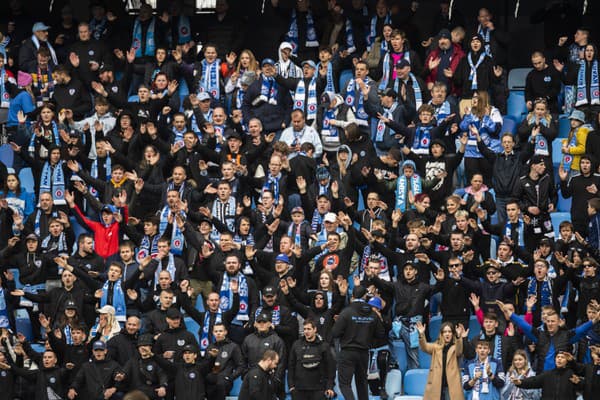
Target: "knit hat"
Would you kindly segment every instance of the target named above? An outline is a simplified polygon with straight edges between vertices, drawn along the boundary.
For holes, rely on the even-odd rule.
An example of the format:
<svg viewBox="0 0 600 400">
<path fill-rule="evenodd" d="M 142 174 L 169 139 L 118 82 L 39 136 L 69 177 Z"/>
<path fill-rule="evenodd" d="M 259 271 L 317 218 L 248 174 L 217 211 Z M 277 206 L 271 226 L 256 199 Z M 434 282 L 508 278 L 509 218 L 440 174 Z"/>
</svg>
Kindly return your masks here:
<svg viewBox="0 0 600 400">
<path fill-rule="evenodd" d="M 20 71 L 18 71 L 17 80 L 18 86 L 23 87 L 25 87 L 31 84 L 33 80 L 31 75 L 27 73 Z"/>
</svg>

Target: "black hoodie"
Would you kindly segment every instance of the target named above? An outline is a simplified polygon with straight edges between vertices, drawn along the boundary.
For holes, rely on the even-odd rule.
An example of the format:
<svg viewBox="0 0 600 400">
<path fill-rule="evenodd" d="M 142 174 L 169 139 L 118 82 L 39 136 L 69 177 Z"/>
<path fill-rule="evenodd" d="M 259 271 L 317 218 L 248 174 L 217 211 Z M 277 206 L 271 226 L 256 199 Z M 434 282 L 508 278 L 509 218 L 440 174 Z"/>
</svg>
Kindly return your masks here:
<svg viewBox="0 0 600 400">
<path fill-rule="evenodd" d="M 289 387 L 297 390 L 324 391 L 328 389 L 333 390 L 335 375 L 335 364 L 328 343 L 323 341 L 318 334 L 313 342 L 308 342 L 304 337 L 296 341 L 293 345 L 290 351 L 288 367 L 289 368 L 287 377 Z"/>
<path fill-rule="evenodd" d="M 354 300 L 351 304 L 342 311 L 339 316 L 333 327 L 332 334 L 333 339 L 339 338 L 342 350 L 362 350 L 366 351 L 370 348 L 373 338 L 385 338 L 386 332 L 382 321 L 364 300 Z"/>
</svg>

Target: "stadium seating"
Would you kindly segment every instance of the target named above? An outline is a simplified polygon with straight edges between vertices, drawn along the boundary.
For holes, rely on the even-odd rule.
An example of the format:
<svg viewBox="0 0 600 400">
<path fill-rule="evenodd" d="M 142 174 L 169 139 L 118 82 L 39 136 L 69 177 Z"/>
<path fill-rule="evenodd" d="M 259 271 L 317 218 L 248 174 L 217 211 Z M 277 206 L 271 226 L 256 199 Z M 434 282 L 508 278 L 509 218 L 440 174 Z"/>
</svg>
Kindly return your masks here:
<svg viewBox="0 0 600 400">
<path fill-rule="evenodd" d="M 14 154 L 12 149 L 9 144 L 5 144 L 1 146 L 0 147 L 0 162 L 4 163 L 7 168 L 12 168 L 14 159 Z"/>
<path fill-rule="evenodd" d="M 507 115 L 515 117 L 517 120 L 517 122 L 520 122 L 523 116 L 527 111 L 525 99 L 524 92 L 520 91 L 511 91 L 508 98 L 507 105 Z"/>
<path fill-rule="evenodd" d="M 517 123 L 516 119 L 512 116 L 504 116 L 503 119 L 503 123 L 501 133 L 509 132 L 515 135 L 517 131 Z"/>
<path fill-rule="evenodd" d="M 189 332 L 193 333 L 198 343 L 200 342 L 198 331 L 199 333 L 199 326 L 197 322 L 191 318 L 187 316 L 184 320 L 186 328 Z"/>
<path fill-rule="evenodd" d="M 567 117 L 566 115 L 561 115 L 558 121 L 558 138 L 567 138 L 570 130 L 570 121 Z"/>
<path fill-rule="evenodd" d="M 517 90 L 521 91 L 525 89 L 525 85 L 527 74 L 533 69 L 529 67 L 530 68 L 515 68 L 510 70 L 508 76 L 508 87 L 511 92 Z"/>
<path fill-rule="evenodd" d="M 347 85 L 349 80 L 353 78 L 353 74 L 352 70 L 344 70 L 340 72 L 339 83 L 339 92 L 342 93 Z"/>
<path fill-rule="evenodd" d="M 402 392 L 402 372 L 397 369 L 391 369 L 388 373 L 386 381 L 386 392 L 391 399 L 397 398 Z"/>
<path fill-rule="evenodd" d="M 19 171 L 19 179 L 21 183 L 21 187 L 25 190 L 29 192 L 33 193 L 35 189 L 35 185 L 34 180 L 32 173 L 31 168 L 24 168 Z"/>
<path fill-rule="evenodd" d="M 562 192 L 560 190 L 558 194 L 558 198 L 557 211 L 560 212 L 570 212 L 571 208 L 572 198 L 570 197 L 566 199 L 562 196 Z"/>
<path fill-rule="evenodd" d="M 431 355 L 419 349 L 419 353 L 418 357 L 419 361 L 419 365 L 421 369 L 429 369 L 429 368 L 431 364 Z"/>
<path fill-rule="evenodd" d="M 204 302 L 203 298 L 201 294 L 198 294 L 196 301 L 195 307 L 198 311 L 203 312 L 205 311 Z"/>
<path fill-rule="evenodd" d="M 231 390 L 229 396 L 229 398 L 237 398 L 239 395 L 242 384 L 242 379 L 243 378 L 239 377 L 234 380 L 232 389 Z"/>
<path fill-rule="evenodd" d="M 552 145 L 552 162 L 555 169 L 558 168 L 558 167 L 562 160 L 562 151 L 561 153 L 562 145 L 562 139 L 557 138 L 553 140 Z"/>
<path fill-rule="evenodd" d="M 391 343 L 392 351 L 398 365 L 400 371 L 405 372 L 407 369 L 407 358 L 405 346 L 404 342 L 400 340 L 392 340 Z"/>
<path fill-rule="evenodd" d="M 428 330 L 429 336 L 431 340 L 435 340 L 438 337 L 441 325 L 442 320 L 442 316 L 432 316 L 429 322 Z"/>
<path fill-rule="evenodd" d="M 414 395 L 423 396 L 424 394 L 425 388 L 427 381 L 429 370 L 427 369 L 413 369 L 406 372 L 404 379 L 404 393 L 407 395 Z"/>
<path fill-rule="evenodd" d="M 569 212 L 555 212 L 550 214 L 553 227 L 555 233 L 555 237 L 558 238 L 559 236 L 559 232 L 558 228 L 561 222 L 565 221 L 569 221 L 571 220 L 571 216 Z"/>
<path fill-rule="evenodd" d="M 29 315 L 26 310 L 22 308 L 15 310 L 15 316 L 16 328 L 17 332 L 22 333 L 26 337 L 28 341 L 32 341 L 33 337 L 32 325 L 30 320 Z"/>
</svg>

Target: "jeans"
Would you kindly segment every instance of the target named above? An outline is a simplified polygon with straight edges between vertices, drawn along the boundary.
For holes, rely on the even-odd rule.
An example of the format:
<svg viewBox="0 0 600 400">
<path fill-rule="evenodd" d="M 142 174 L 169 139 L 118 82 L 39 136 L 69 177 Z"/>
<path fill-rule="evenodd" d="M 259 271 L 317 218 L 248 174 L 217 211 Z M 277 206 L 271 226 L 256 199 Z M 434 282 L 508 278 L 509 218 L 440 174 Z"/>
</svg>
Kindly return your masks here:
<svg viewBox="0 0 600 400">
<path fill-rule="evenodd" d="M 504 224 L 507 220 L 506 205 L 509 199 L 509 198 L 504 197 L 496 196 L 496 207 L 498 219 L 498 223 L 500 224 Z"/>
<path fill-rule="evenodd" d="M 418 347 L 414 348 L 410 348 L 410 328 L 407 324 L 403 324 L 400 333 L 401 339 L 405 345 L 407 356 L 407 369 L 419 369 Z"/>
</svg>

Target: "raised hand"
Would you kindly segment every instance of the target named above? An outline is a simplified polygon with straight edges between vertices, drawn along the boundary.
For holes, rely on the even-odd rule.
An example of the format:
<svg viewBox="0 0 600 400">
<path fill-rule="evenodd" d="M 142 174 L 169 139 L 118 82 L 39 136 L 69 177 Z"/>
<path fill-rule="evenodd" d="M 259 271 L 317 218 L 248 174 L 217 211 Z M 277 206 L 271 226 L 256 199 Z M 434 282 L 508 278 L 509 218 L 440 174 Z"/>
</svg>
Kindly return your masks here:
<svg viewBox="0 0 600 400">
<path fill-rule="evenodd" d="M 425 325 L 420 321 L 419 320 L 416 324 L 416 328 L 420 335 L 424 335 L 426 331 L 426 325 Z"/>
</svg>

